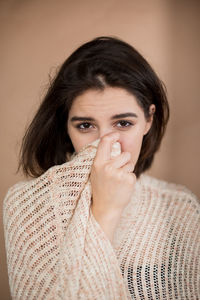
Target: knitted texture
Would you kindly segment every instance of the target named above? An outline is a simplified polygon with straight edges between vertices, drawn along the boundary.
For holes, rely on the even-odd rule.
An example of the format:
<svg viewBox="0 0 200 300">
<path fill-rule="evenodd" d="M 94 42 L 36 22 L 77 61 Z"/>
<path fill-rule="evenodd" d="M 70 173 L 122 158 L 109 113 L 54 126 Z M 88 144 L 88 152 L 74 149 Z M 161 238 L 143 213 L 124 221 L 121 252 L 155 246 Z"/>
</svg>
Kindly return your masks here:
<svg viewBox="0 0 200 300">
<path fill-rule="evenodd" d="M 131 200 L 124 210 L 115 232 L 112 245 L 99 224 L 95 219 L 90 208 L 91 202 L 91 189 L 89 177 L 92 165 L 96 152 L 97 143 L 93 143 L 76 155 L 68 162 L 61 165 L 52 167 L 41 176 L 30 181 L 18 183 L 9 189 L 4 200 L 3 216 L 9 280 L 11 293 L 14 300 L 44 300 L 48 299 L 95 300 L 166 299 L 192 299 L 197 300 L 200 293 L 200 217 L 198 200 L 192 193 L 182 186 L 161 181 L 146 175 L 142 175 L 137 179 Z M 113 155 L 119 153 L 117 147 Z"/>
</svg>

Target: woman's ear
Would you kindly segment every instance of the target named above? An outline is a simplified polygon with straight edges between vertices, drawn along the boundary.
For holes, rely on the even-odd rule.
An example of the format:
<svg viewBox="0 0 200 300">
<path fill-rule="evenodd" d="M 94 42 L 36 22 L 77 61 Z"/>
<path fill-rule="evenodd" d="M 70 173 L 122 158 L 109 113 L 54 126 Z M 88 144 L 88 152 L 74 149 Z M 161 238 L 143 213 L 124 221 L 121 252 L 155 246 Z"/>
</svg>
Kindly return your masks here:
<svg viewBox="0 0 200 300">
<path fill-rule="evenodd" d="M 146 124 L 144 134 L 145 135 L 148 133 L 152 125 L 154 114 L 156 110 L 156 108 L 154 104 L 151 104 L 149 108 L 149 116 L 147 120 L 146 119 Z"/>
</svg>

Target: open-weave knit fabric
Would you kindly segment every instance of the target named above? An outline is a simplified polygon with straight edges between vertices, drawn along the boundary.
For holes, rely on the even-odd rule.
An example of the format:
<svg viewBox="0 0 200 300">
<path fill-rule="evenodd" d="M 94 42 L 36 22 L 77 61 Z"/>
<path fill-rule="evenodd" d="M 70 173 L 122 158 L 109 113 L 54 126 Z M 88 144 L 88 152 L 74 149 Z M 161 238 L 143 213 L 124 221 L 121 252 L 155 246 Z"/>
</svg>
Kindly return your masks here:
<svg viewBox="0 0 200 300">
<path fill-rule="evenodd" d="M 119 300 L 142 299 L 199 299 L 200 291 L 200 224 L 199 203 L 196 197 L 184 187 L 161 181 L 143 174 L 136 182 L 132 198 L 124 210 L 115 232 L 113 244 L 112 245 L 99 224 L 95 219 L 90 209 L 91 201 L 91 188 L 89 178 L 91 168 L 96 152 L 96 143 L 85 148 L 70 161 L 61 165 L 52 167 L 41 176 L 31 181 L 19 183 L 10 188 L 4 200 L 4 226 L 9 280 L 11 293 L 14 300 L 54 300 L 61 299 L 79 300 Z"/>
</svg>

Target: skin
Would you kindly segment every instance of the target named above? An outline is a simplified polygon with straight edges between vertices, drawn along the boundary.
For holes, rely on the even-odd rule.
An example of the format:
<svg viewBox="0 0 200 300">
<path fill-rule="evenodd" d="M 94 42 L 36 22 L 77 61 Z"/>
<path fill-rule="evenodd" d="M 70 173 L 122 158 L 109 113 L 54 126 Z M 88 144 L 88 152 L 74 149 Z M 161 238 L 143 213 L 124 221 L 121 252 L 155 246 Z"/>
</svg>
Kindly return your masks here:
<svg viewBox="0 0 200 300">
<path fill-rule="evenodd" d="M 89 90 L 79 96 L 75 99 L 69 112 L 69 116 L 67 124 L 67 130 L 73 145 L 76 152 L 78 152 L 86 145 L 100 138 L 96 156 L 92 168 L 90 177 L 92 188 L 92 201 L 91 208 L 94 215 L 112 242 L 114 230 L 122 212 L 125 207 L 130 201 L 136 180 L 136 176 L 133 172 L 140 153 L 143 137 L 150 130 L 153 119 L 153 114 L 156 107 L 152 104 L 149 108 L 150 116 L 148 120 L 145 118 L 143 110 L 138 104 L 135 97 L 122 88 L 118 88 L 106 87 L 103 91 L 93 90 Z M 121 144 L 121 154 L 115 158 L 111 158 L 111 154 L 112 144 L 117 141 Z"/>
</svg>

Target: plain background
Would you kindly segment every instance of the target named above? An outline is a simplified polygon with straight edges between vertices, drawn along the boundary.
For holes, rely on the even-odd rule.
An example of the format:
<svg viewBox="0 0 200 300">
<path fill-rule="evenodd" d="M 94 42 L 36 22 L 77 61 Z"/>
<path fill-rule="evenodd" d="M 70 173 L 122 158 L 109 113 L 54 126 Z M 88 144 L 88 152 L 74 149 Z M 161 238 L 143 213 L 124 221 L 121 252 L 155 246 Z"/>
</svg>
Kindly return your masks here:
<svg viewBox="0 0 200 300">
<path fill-rule="evenodd" d="M 200 196 L 199 166 L 200 142 L 199 138 L 200 128 L 199 114 L 200 110 L 199 91 L 200 65 L 199 55 L 200 51 L 199 31 L 200 27 L 200 1 L 190 0 L 142 0 L 138 1 L 130 0 L 40 0 L 0 0 L 0 52 L 1 66 L 0 70 L 1 98 L 0 132 L 1 148 L 1 181 L 0 198 L 2 203 L 8 187 L 23 179 L 21 174 L 16 175 L 18 155 L 21 140 L 25 129 L 32 118 L 48 87 L 49 75 L 53 75 L 58 67 L 67 57 L 70 53 L 83 43 L 95 37 L 103 35 L 116 36 L 130 43 L 143 54 L 166 84 L 171 111 L 171 116 L 167 132 L 150 174 L 168 181 L 184 184 L 197 195 Z M 1 289 L 0 294 L 2 300 L 10 299 L 7 275 L 6 259 L 4 245 L 2 218 L 1 212 L 0 234 L 1 232 L 0 243 L 1 270 L 0 277 Z"/>
</svg>

